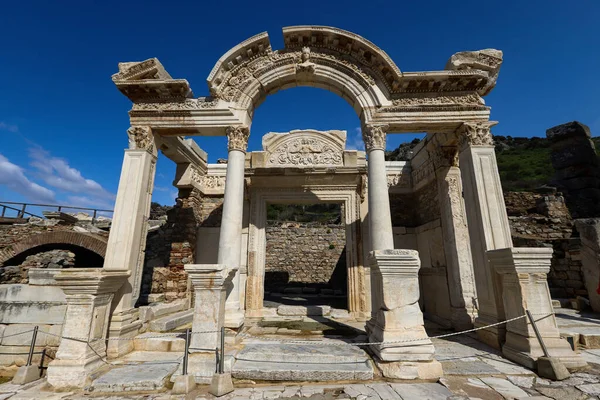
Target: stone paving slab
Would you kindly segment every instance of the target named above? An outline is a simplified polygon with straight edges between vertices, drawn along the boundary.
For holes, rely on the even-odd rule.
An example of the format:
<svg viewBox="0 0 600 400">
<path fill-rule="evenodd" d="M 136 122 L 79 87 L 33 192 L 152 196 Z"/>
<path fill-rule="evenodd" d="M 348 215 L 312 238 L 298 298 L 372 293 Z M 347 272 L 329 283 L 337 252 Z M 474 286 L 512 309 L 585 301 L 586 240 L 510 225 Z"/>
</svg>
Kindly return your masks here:
<svg viewBox="0 0 600 400">
<path fill-rule="evenodd" d="M 155 364 L 145 363 L 147 364 L 132 365 L 113 369 L 92 382 L 91 389 L 96 392 L 112 392 L 143 391 L 152 391 L 159 390 L 165 387 L 170 377 L 176 371 L 178 363 L 167 363 Z"/>
<path fill-rule="evenodd" d="M 236 360 L 257 361 L 280 362 L 286 363 L 292 360 L 299 363 L 309 363 L 318 361 L 320 363 L 354 363 L 367 361 L 369 358 L 365 352 L 358 347 L 350 346 L 336 346 L 301 344 L 290 344 L 267 343 L 263 344 L 248 344 L 241 352 L 236 355 Z"/>
<path fill-rule="evenodd" d="M 233 377 L 240 379 L 262 380 L 269 381 L 336 381 L 371 380 L 373 377 L 373 369 L 369 362 L 358 363 L 334 364 L 304 363 L 287 363 L 283 364 L 278 362 L 260 362 L 239 360 L 233 365 L 232 372 Z"/>
<path fill-rule="evenodd" d="M 454 394 L 441 384 L 435 383 L 409 384 L 395 383 L 388 384 L 405 400 L 412 399 L 445 400 Z"/>
<path fill-rule="evenodd" d="M 522 389 L 505 379 L 493 377 L 482 377 L 481 380 L 482 381 L 493 389 L 507 399 L 517 399 L 525 397 L 529 397 L 529 394 Z"/>
</svg>

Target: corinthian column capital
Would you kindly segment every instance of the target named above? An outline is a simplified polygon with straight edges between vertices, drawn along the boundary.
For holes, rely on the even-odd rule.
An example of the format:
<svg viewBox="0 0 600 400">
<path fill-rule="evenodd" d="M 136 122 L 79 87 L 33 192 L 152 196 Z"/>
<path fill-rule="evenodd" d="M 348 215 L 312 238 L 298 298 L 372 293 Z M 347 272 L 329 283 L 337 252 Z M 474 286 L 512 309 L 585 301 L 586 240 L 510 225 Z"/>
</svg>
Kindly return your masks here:
<svg viewBox="0 0 600 400">
<path fill-rule="evenodd" d="M 245 153 L 247 150 L 249 136 L 250 132 L 248 127 L 244 126 L 229 126 L 226 130 L 228 141 L 228 151 L 237 150 L 241 151 Z"/>
<path fill-rule="evenodd" d="M 365 144 L 365 148 L 368 153 L 371 150 L 378 149 L 385 150 L 386 146 L 386 133 L 390 126 L 386 124 L 368 124 L 363 126 L 362 132 L 363 140 Z"/>
<path fill-rule="evenodd" d="M 468 146 L 493 146 L 494 144 L 490 128 L 498 123 L 494 121 L 487 121 L 485 122 L 465 122 L 456 131 L 458 138 L 460 148 L 462 149 Z"/>
<path fill-rule="evenodd" d="M 151 128 L 147 126 L 131 126 L 127 131 L 129 139 L 129 149 L 145 150 L 151 153 L 154 153 L 154 139 Z"/>
</svg>

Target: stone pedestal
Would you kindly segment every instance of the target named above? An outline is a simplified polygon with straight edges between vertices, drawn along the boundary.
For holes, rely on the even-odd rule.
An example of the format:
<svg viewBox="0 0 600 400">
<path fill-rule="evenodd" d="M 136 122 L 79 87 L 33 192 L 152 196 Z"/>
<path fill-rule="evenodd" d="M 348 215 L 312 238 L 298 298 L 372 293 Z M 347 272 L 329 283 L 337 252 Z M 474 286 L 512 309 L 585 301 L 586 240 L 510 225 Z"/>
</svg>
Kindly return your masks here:
<svg viewBox="0 0 600 400">
<path fill-rule="evenodd" d="M 568 368 L 578 368 L 586 366 L 586 362 L 577 354 L 573 352 L 567 341 L 560 336 L 553 310 L 547 279 L 552 257 L 552 249 L 546 248 L 507 248 L 490 251 L 487 253 L 490 264 L 501 278 L 503 290 L 503 299 L 506 318 L 510 319 L 524 315 L 528 309 L 532 314 L 549 353 L 549 357 L 558 358 Z M 528 317 L 506 323 L 506 341 L 502 349 L 504 355 L 509 359 L 529 368 L 535 368 L 536 360 L 544 354 Z"/>
<path fill-rule="evenodd" d="M 242 325 L 244 320 L 244 313 L 240 303 L 240 275 L 239 271 L 242 245 L 242 224 L 243 220 L 245 157 L 249 135 L 248 127 L 230 127 L 227 131 L 229 152 L 228 157 L 221 226 L 219 239 L 218 262 L 235 272 L 231 286 L 228 291 L 226 303 L 225 327 L 237 329 Z"/>
<path fill-rule="evenodd" d="M 220 330 L 224 326 L 225 306 L 227 291 L 230 287 L 237 269 L 232 269 L 220 264 L 191 264 L 184 267 L 192 283 L 195 296 L 195 304 L 190 345 L 190 358 L 188 368 L 188 373 L 194 376 L 197 383 L 209 383 L 216 369 L 215 349 L 220 346 Z"/>
<path fill-rule="evenodd" d="M 370 342 L 411 341 L 406 343 L 395 343 L 371 345 L 371 350 L 376 356 L 375 360 L 385 376 L 390 378 L 413 379 L 432 379 L 434 375 L 441 376 L 442 372 L 441 365 L 433 359 L 434 347 L 424 328 L 423 316 L 418 303 L 419 295 L 418 273 L 420 266 L 420 261 L 416 250 L 390 250 L 371 251 L 369 259 L 372 273 L 372 288 L 380 293 L 381 302 L 373 317 L 367 324 L 367 331 Z"/>
<path fill-rule="evenodd" d="M 48 383 L 57 388 L 77 387 L 81 388 L 87 385 L 97 371 L 106 365 L 102 359 L 106 356 L 106 346 L 105 341 L 110 313 L 111 304 L 114 294 L 127 280 L 129 273 L 125 271 L 108 271 L 104 269 L 90 269 L 79 268 L 65 270 L 56 275 L 55 279 L 66 295 L 67 307 L 64 326 L 62 333 L 63 337 L 79 338 L 79 340 L 62 339 L 56 355 L 56 359 L 50 363 L 47 372 Z"/>
<path fill-rule="evenodd" d="M 582 246 L 582 273 L 592 309 L 597 312 L 600 312 L 600 295 L 597 291 L 599 286 L 600 278 L 600 218 L 590 218 L 588 219 L 580 219 L 575 221 L 576 228 L 580 235 Z"/>
<path fill-rule="evenodd" d="M 459 160 L 464 191 L 464 197 L 473 261 L 473 267 L 477 289 L 478 313 L 474 326 L 479 327 L 489 325 L 504 320 L 504 313 L 502 299 L 502 289 L 497 277 L 487 262 L 486 251 L 512 247 L 512 241 L 495 154 L 490 128 L 495 122 L 484 123 L 464 123 L 458 131 L 460 146 Z M 505 331 L 504 325 L 477 331 L 479 338 L 486 343 L 499 349 L 504 341 Z"/>
<path fill-rule="evenodd" d="M 149 127 L 136 126 L 129 128 L 130 148 L 125 151 L 111 228 L 105 257 L 104 270 L 131 271 L 128 280 L 115 295 L 115 306 L 112 316 L 109 338 L 134 338 L 142 324 L 137 319 L 137 312 L 134 308 L 139 297 L 140 292 L 149 216 L 157 156 L 153 134 Z M 108 354 L 112 359 L 133 350 L 133 341 L 115 340 L 108 343 Z"/>
</svg>

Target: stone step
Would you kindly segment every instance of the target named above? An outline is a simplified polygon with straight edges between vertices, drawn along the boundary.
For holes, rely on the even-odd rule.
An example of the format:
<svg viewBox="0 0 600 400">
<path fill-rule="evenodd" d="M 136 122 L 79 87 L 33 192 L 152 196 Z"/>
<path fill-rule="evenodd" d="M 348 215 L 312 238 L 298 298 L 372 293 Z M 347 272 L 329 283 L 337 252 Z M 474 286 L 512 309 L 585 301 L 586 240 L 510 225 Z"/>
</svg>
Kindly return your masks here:
<svg viewBox="0 0 600 400">
<path fill-rule="evenodd" d="M 263 380 L 266 381 L 364 381 L 373 379 L 373 368 L 369 362 L 328 364 L 324 363 L 286 363 L 236 360 L 232 369 L 232 376 L 238 379 Z"/>
<path fill-rule="evenodd" d="M 357 347 L 347 346 L 334 346 L 302 344 L 253 343 L 245 346 L 246 347 L 235 356 L 236 360 L 232 369 L 233 376 L 239 379 L 264 380 L 315 381 L 355 380 L 369 380 L 373 378 L 373 369 L 369 358 L 365 352 Z"/>
<path fill-rule="evenodd" d="M 244 349 L 236 356 L 237 360 L 268 362 L 280 362 L 285 363 L 291 360 L 297 363 L 309 363 L 314 362 L 334 364 L 339 363 L 356 363 L 368 361 L 369 358 L 365 352 L 358 347 L 348 346 L 336 346 L 322 345 L 300 344 L 255 343 L 246 345 Z"/>
<path fill-rule="evenodd" d="M 330 314 L 331 310 L 331 306 L 300 306 L 284 305 L 280 305 L 277 309 L 277 314 L 281 316 L 326 316 Z"/>
<path fill-rule="evenodd" d="M 149 332 L 139 335 L 134 338 L 134 346 L 135 350 L 142 351 L 178 352 L 185 352 L 185 338 L 183 333 L 177 336 L 163 337 L 153 337 L 157 334 L 153 332 Z"/>
<path fill-rule="evenodd" d="M 140 319 L 144 321 L 149 321 L 157 319 L 161 317 L 188 309 L 188 300 L 184 299 L 180 299 L 169 303 L 163 302 L 157 303 L 147 306 L 140 307 Z"/>
<path fill-rule="evenodd" d="M 161 318 L 151 321 L 149 325 L 149 330 L 155 332 L 167 332 L 172 331 L 177 328 L 187 324 L 192 323 L 194 309 L 190 309 L 165 316 Z"/>
<path fill-rule="evenodd" d="M 154 391 L 163 389 L 167 384 L 171 376 L 177 369 L 179 362 L 165 362 L 161 363 L 146 363 L 115 368 L 98 378 L 92 383 L 91 388 L 95 393 L 122 392 Z"/>
</svg>

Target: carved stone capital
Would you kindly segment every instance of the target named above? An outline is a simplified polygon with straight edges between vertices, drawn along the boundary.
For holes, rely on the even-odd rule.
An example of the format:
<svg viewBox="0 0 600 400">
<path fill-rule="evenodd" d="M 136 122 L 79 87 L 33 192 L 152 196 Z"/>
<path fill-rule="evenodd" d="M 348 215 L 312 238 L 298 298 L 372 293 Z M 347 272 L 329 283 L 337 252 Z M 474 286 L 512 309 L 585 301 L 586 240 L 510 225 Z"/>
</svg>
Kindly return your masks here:
<svg viewBox="0 0 600 400">
<path fill-rule="evenodd" d="M 127 131 L 129 138 L 129 149 L 134 149 L 145 150 L 151 153 L 155 152 L 154 151 L 154 139 L 151 128 L 147 126 L 131 126 Z"/>
<path fill-rule="evenodd" d="M 228 127 L 226 131 L 228 140 L 228 151 L 237 150 L 241 151 L 245 153 L 247 149 L 249 136 L 250 132 L 248 127 L 244 126 L 232 126 Z"/>
<path fill-rule="evenodd" d="M 390 126 L 386 124 L 368 124 L 363 127 L 362 132 L 363 140 L 365 144 L 365 148 L 367 152 L 372 150 L 377 149 L 385 150 L 386 146 L 386 133 Z"/>
<path fill-rule="evenodd" d="M 468 146 L 493 146 L 494 144 L 490 128 L 497 123 L 489 121 L 488 122 L 468 123 L 464 123 L 457 129 L 458 141 L 461 149 L 462 149 Z"/>
<path fill-rule="evenodd" d="M 430 150 L 430 155 L 433 161 L 435 169 L 453 167 L 458 167 L 458 148 L 454 146 L 437 146 Z"/>
</svg>

